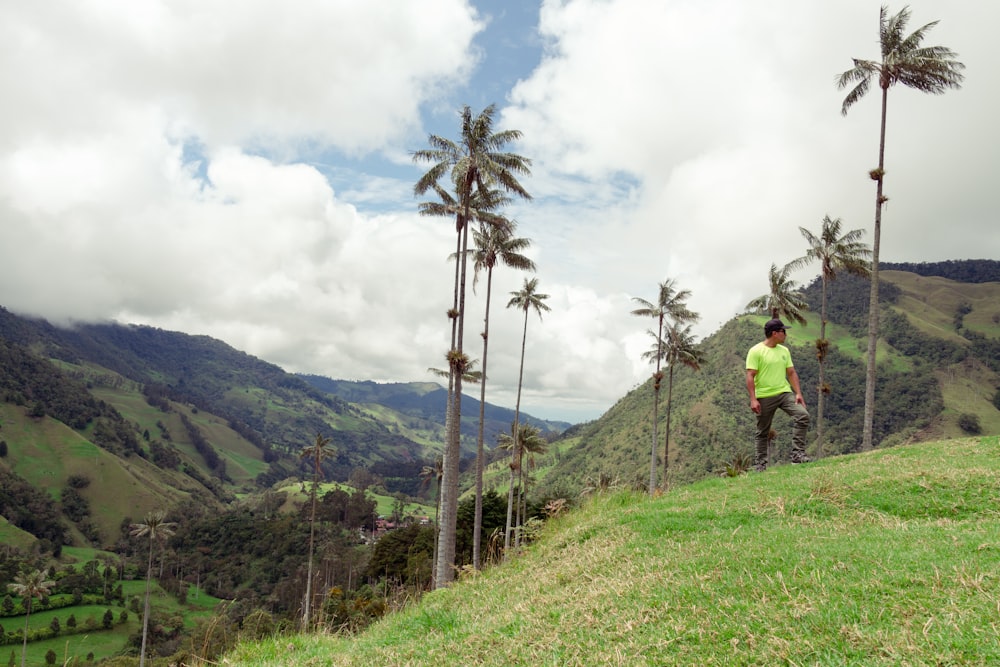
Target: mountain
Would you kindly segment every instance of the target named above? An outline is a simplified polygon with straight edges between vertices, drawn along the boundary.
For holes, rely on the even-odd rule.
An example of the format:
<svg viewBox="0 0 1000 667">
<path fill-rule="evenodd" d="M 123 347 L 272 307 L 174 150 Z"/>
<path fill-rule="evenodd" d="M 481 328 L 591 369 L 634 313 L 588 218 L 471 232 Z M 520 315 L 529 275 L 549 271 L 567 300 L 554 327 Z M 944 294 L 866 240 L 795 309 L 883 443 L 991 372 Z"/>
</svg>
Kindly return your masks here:
<svg viewBox="0 0 1000 667">
<path fill-rule="evenodd" d="M 347 480 L 359 470 L 375 477 L 387 493 L 420 494 L 419 469 L 442 451 L 445 389 L 438 384 L 353 382 L 292 374 L 213 339 L 141 326 L 90 324 L 62 328 L 0 310 L 0 512 L 4 539 L 43 537 L 55 543 L 108 544 L 119 538 L 121 520 L 154 509 L 194 502 L 206 507 L 228 508 L 238 497 L 308 473 L 297 455 L 319 433 L 329 433 L 337 455 L 323 466 L 326 480 Z M 906 266 L 910 271 L 883 270 L 883 324 L 875 434 L 881 446 L 972 433 L 1000 433 L 997 388 L 1000 368 L 1000 262 L 981 260 Z M 675 374 L 671 416 L 670 475 L 677 483 L 706 477 L 751 448 L 751 421 L 742 380 L 745 350 L 760 338 L 762 316 L 737 316 L 700 343 L 705 360 L 699 373 L 683 367 Z M 550 452 L 536 457 L 536 494 L 566 497 L 604 477 L 639 484 L 648 478 L 652 389 L 649 381 L 624 396 L 598 420 L 574 426 L 524 417 L 548 434 Z M 826 405 L 826 455 L 856 451 L 860 444 L 868 283 L 844 275 L 830 285 L 827 378 L 831 388 Z M 819 329 L 816 315 L 807 326 L 793 329 L 789 340 L 810 408 L 815 408 L 817 365 L 813 345 Z M 464 451 L 468 457 L 475 448 L 478 402 L 467 396 L 462 426 Z M 488 447 L 513 419 L 511 410 L 486 405 Z M 505 489 L 510 470 L 499 459 L 491 468 L 486 488 Z M 805 289 L 809 303 L 819 304 L 818 280 Z M 658 451 L 662 457 L 666 410 L 661 405 Z M 788 439 L 784 430 L 777 441 L 777 456 L 787 455 Z"/>
<path fill-rule="evenodd" d="M 57 543 L 109 545 L 119 538 L 121 520 L 193 500 L 207 507 L 228 507 L 240 493 L 260 491 L 284 479 L 307 474 L 298 453 L 320 433 L 329 435 L 338 455 L 324 464 L 325 479 L 346 481 L 357 469 L 375 475 L 387 493 L 420 493 L 419 469 L 441 453 L 444 434 L 445 389 L 429 383 L 381 387 L 369 382 L 364 404 L 345 399 L 326 389 L 347 387 L 352 383 L 298 377 L 211 338 L 140 326 L 86 323 L 62 329 L 41 320 L 20 317 L 0 308 L 0 472 L 5 482 L 0 493 L 0 514 L 12 527 Z M 469 398 L 470 411 L 463 419 L 463 449 L 468 456 L 475 451 L 478 403 Z M 512 421 L 513 412 L 487 404 L 489 437 Z M 47 502 L 24 503 L 26 488 L 39 491 Z M 565 426 L 526 418 L 555 435 Z M 67 513 L 65 508 L 76 503 L 80 511 Z"/>
<path fill-rule="evenodd" d="M 442 419 L 447 403 L 447 389 L 436 383 L 426 382 L 398 383 L 378 383 L 370 381 L 356 381 L 336 380 L 320 376 L 303 374 L 299 376 L 315 388 L 362 408 L 368 409 L 384 421 L 393 419 L 392 412 L 397 413 L 402 419 L 395 420 L 399 428 L 420 428 L 424 422 L 430 422 L 440 429 L 444 425 Z M 489 447 L 496 443 L 498 434 L 509 433 L 514 419 L 514 410 L 493 405 L 487 403 L 484 410 L 484 443 Z M 474 453 L 478 430 L 480 401 L 463 393 L 462 408 L 462 429 L 463 451 Z M 573 425 L 567 422 L 542 420 L 523 413 L 518 416 L 522 423 L 527 423 L 539 428 L 543 435 L 550 437 L 559 435 Z"/>
<path fill-rule="evenodd" d="M 1000 433 L 1000 262 L 980 260 L 904 266 L 918 271 L 881 270 L 881 332 L 874 435 L 880 446 L 966 435 Z M 746 349 L 761 339 L 764 316 L 743 315 L 733 319 L 699 344 L 705 360 L 698 373 L 682 366 L 675 371 L 671 418 L 670 473 L 672 483 L 684 483 L 715 474 L 739 455 L 752 455 L 752 416 L 748 408 L 743 373 Z M 648 485 L 653 391 L 651 379 L 624 396 L 597 421 L 569 428 L 544 472 L 540 495 L 553 497 L 609 479 L 639 487 Z M 828 288 L 828 352 L 825 375 L 831 391 L 825 398 L 825 456 L 853 452 L 860 449 L 864 398 L 868 281 L 846 275 L 838 277 Z M 818 365 L 814 344 L 819 335 L 819 314 L 813 312 L 806 326 L 791 329 L 788 341 L 813 421 L 808 440 L 814 439 Z M 787 462 L 790 446 L 789 425 L 781 414 L 776 419 L 776 457 Z M 661 471 L 666 417 L 666 382 L 660 394 L 657 452 Z M 821 297 L 819 278 L 804 290 L 808 303 L 818 306 Z M 947 276 L 976 280 L 965 283 Z"/>
</svg>

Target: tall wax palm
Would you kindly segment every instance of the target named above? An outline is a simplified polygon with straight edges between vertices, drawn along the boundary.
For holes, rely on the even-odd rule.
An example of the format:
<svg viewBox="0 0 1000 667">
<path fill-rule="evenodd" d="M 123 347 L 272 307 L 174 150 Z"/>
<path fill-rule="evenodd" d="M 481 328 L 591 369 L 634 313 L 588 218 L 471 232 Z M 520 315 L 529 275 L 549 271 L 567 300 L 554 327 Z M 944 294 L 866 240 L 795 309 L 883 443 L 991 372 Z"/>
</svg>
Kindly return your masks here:
<svg viewBox="0 0 1000 667">
<path fill-rule="evenodd" d="M 131 535 L 138 538 L 149 537 L 149 546 L 145 593 L 142 638 L 140 652 L 140 667 L 144 665 L 146 654 L 146 650 L 150 612 L 150 585 L 152 573 L 153 550 L 156 543 L 164 541 L 174 533 L 177 523 L 165 521 L 166 513 L 162 511 L 154 511 L 147 513 L 144 523 L 131 524 Z"/>
<path fill-rule="evenodd" d="M 513 490 L 515 467 L 521 455 L 519 437 L 519 411 L 522 388 L 526 343 L 526 334 L 529 311 L 533 309 L 541 319 L 543 311 L 551 310 L 544 302 L 550 296 L 537 292 L 538 278 L 525 278 L 523 286 L 520 291 L 511 292 L 512 297 L 507 304 L 507 308 L 515 307 L 524 311 L 524 322 L 517 394 L 516 399 L 514 423 L 512 431 L 514 439 L 511 466 L 511 488 L 509 488 L 505 540 L 505 557 L 509 553 L 512 524 L 513 504 L 514 499 Z"/>
<path fill-rule="evenodd" d="M 486 393 L 486 372 L 489 331 L 491 296 L 493 269 L 499 264 L 520 270 L 535 271 L 535 263 L 522 252 L 530 247 L 531 243 L 529 239 L 513 236 L 515 225 L 512 221 L 509 225 L 482 224 L 473 232 L 476 248 L 473 252 L 474 264 L 473 290 L 477 284 L 480 272 L 485 271 L 486 279 L 485 312 L 484 316 L 482 369 L 483 379 L 480 385 L 480 408 L 477 447 L 475 486 L 475 512 L 473 538 L 473 565 L 476 570 L 481 569 L 481 544 L 483 500 L 484 437 Z"/>
<path fill-rule="evenodd" d="M 667 330 L 665 340 L 657 340 L 654 347 L 661 351 L 668 370 L 668 390 L 667 394 L 663 484 L 665 491 L 668 484 L 669 456 L 669 446 L 671 427 L 672 389 L 675 369 L 680 365 L 686 366 L 696 371 L 700 369 L 703 359 L 701 351 L 696 347 L 695 338 L 691 330 L 691 326 L 675 320 Z"/>
<path fill-rule="evenodd" d="M 879 330 L 879 312 L 878 307 L 880 240 L 882 208 L 887 199 L 883 193 L 885 169 L 884 161 L 888 91 L 896 82 L 925 93 L 942 94 L 948 90 L 960 88 L 964 77 L 961 72 L 965 66 L 954 58 L 958 55 L 950 49 L 942 46 L 921 47 L 924 37 L 938 22 L 931 22 L 905 35 L 911 12 L 905 7 L 896 14 L 890 16 L 886 5 L 880 8 L 879 31 L 881 60 L 853 59 L 854 66 L 836 78 L 838 89 L 851 88 L 842 104 L 842 114 L 846 115 L 850 108 L 867 94 L 874 79 L 881 90 L 881 107 L 878 167 L 870 172 L 871 178 L 876 181 L 875 216 L 872 254 L 864 425 L 862 447 L 867 450 L 872 448 L 876 369 L 876 349 Z"/>
<path fill-rule="evenodd" d="M 34 598 L 42 599 L 51 593 L 56 582 L 46 579 L 46 572 L 42 570 L 34 570 L 29 572 L 22 572 L 14 577 L 14 583 L 8 584 L 8 588 L 13 594 L 22 598 L 22 602 L 26 612 L 21 659 L 21 667 L 25 667 L 26 651 L 29 627 L 28 623 L 32 609 L 32 603 Z"/>
<path fill-rule="evenodd" d="M 442 190 L 438 184 L 445 176 L 449 177 L 455 192 L 458 265 L 457 307 L 453 311 L 455 322 L 451 360 L 451 394 L 447 414 L 447 438 L 441 494 L 442 512 L 438 554 L 436 586 L 448 585 L 454 578 L 455 544 L 456 540 L 462 382 L 466 265 L 466 253 L 468 246 L 468 230 L 476 192 L 500 191 L 530 199 L 530 195 L 517 178 L 530 173 L 530 160 L 517 154 L 504 151 L 505 146 L 521 138 L 518 130 L 494 131 L 495 105 L 491 105 L 475 116 L 467 105 L 461 113 L 461 134 L 457 142 L 435 135 L 428 136 L 429 148 L 414 152 L 413 161 L 431 163 L 431 167 L 415 184 L 414 191 L 418 196 L 437 186 L 439 195 Z"/>
<path fill-rule="evenodd" d="M 831 220 L 829 216 L 824 216 L 821 229 L 819 236 L 804 227 L 799 228 L 809 247 L 805 255 L 791 263 L 795 267 L 803 266 L 817 260 L 821 266 L 821 326 L 820 337 L 816 342 L 819 369 L 817 409 L 816 455 L 822 456 L 823 434 L 824 395 L 830 391 L 825 382 L 824 365 L 829 345 L 826 338 L 827 312 L 827 294 L 828 282 L 835 279 L 838 271 L 843 271 L 864 277 L 869 277 L 871 273 L 870 259 L 872 252 L 867 245 L 860 240 L 864 234 L 864 230 L 857 229 L 842 233 L 842 222 L 839 218 Z"/>
<path fill-rule="evenodd" d="M 780 270 L 772 263 L 769 272 L 769 292 L 750 301 L 746 307 L 747 311 L 768 313 L 772 318 L 783 318 L 803 325 L 807 323 L 804 312 L 808 310 L 808 305 L 797 283 L 788 276 L 795 267 L 791 264 L 787 265 Z"/>
<path fill-rule="evenodd" d="M 334 448 L 330 446 L 331 439 L 317 434 L 313 444 L 304 448 L 300 453 L 300 459 L 306 460 L 312 463 L 313 471 L 313 480 L 310 492 L 311 509 L 310 514 L 310 532 L 308 552 L 306 591 L 305 596 L 302 627 L 303 631 L 308 630 L 310 623 L 310 619 L 312 595 L 312 580 L 315 527 L 318 487 L 323 475 L 322 470 L 322 464 L 326 459 L 334 457 L 336 453 Z"/>
<path fill-rule="evenodd" d="M 683 322 L 696 321 L 699 317 L 687 309 L 685 301 L 690 297 L 690 290 L 678 290 L 673 279 L 668 279 L 659 284 L 658 299 L 655 304 L 639 297 L 633 297 L 633 301 L 641 306 L 631 312 L 634 316 L 657 318 L 658 328 L 654 335 L 658 344 L 662 341 L 663 332 L 668 320 Z M 663 358 L 662 349 L 658 347 L 655 354 L 651 357 L 647 354 L 643 356 L 654 360 L 656 364 L 653 380 L 654 399 L 653 404 L 653 426 L 649 480 L 649 494 L 654 494 L 656 487 L 656 452 L 658 440 L 658 413 L 659 395 L 663 374 L 661 370 L 661 362 Z"/>
</svg>

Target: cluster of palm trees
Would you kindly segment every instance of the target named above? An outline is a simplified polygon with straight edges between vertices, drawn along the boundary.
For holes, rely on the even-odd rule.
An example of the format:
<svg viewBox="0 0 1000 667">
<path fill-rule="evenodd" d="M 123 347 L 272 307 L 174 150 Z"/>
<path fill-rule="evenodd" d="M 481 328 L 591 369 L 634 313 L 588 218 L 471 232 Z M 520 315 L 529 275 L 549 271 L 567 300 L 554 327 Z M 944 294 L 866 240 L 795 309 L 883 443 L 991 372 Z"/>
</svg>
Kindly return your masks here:
<svg viewBox="0 0 1000 667">
<path fill-rule="evenodd" d="M 930 22 L 907 35 L 905 31 L 911 17 L 908 7 L 893 15 L 882 5 L 879 20 L 880 60 L 852 59 L 855 66 L 836 77 L 838 89 L 851 88 L 842 103 L 842 115 L 865 96 L 876 81 L 881 92 L 880 136 L 877 168 L 870 170 L 869 177 L 876 182 L 876 200 L 873 243 L 871 249 L 861 242 L 862 229 L 841 233 L 842 220 L 824 217 L 819 235 L 799 227 L 809 246 L 806 255 L 791 262 L 781 269 L 772 263 L 769 274 L 769 292 L 747 303 L 747 310 L 763 312 L 804 325 L 807 306 L 794 281 L 790 280 L 791 272 L 814 261 L 821 264 L 822 293 L 821 332 L 816 344 L 819 367 L 816 454 L 822 455 L 824 395 L 830 392 L 824 376 L 824 363 L 829 346 L 826 336 L 826 286 L 841 270 L 870 278 L 870 289 L 864 424 L 862 438 L 862 450 L 872 449 L 876 370 L 876 354 L 879 331 L 878 277 L 882 210 L 888 199 L 884 194 L 886 117 L 888 90 L 898 83 L 923 92 L 938 94 L 961 86 L 963 65 L 952 50 L 942 46 L 924 47 L 921 42 L 938 21 Z"/>
<path fill-rule="evenodd" d="M 647 330 L 653 341 L 651 348 L 642 356 L 655 364 L 656 368 L 653 377 L 654 394 L 652 424 L 653 424 L 648 491 L 653 496 L 657 487 L 658 405 L 663 374 L 662 365 L 666 364 L 668 380 L 666 412 L 666 433 L 664 441 L 664 456 L 663 489 L 668 487 L 670 424 L 674 370 L 680 364 L 699 371 L 702 360 L 701 351 L 695 346 L 695 338 L 691 330 L 692 324 L 700 319 L 700 315 L 688 309 L 686 302 L 691 295 L 690 290 L 678 290 L 673 279 L 668 279 L 658 285 L 658 300 L 654 303 L 639 297 L 632 298 L 640 307 L 632 311 L 632 315 L 657 319 L 657 331 Z"/>
<path fill-rule="evenodd" d="M 472 258 L 476 279 L 485 270 L 487 282 L 482 365 L 479 372 L 481 407 L 476 466 L 476 504 L 473 551 L 474 567 L 481 567 L 482 499 L 484 453 L 483 432 L 490 308 L 493 269 L 499 264 L 533 272 L 535 264 L 523 254 L 531 242 L 516 235 L 516 222 L 506 217 L 502 211 L 517 197 L 528 201 L 531 197 L 518 178 L 530 174 L 530 159 L 504 149 L 522 136 L 518 130 L 494 130 L 495 105 L 491 105 L 476 115 L 467 105 L 462 111 L 460 136 L 456 141 L 434 135 L 428 137 L 429 148 L 413 152 L 413 160 L 431 165 L 413 187 L 417 196 L 433 191 L 440 200 L 419 203 L 420 214 L 454 218 L 456 231 L 455 272 L 452 308 L 447 312 L 451 322 L 451 345 L 447 354 L 448 363 L 449 393 L 446 415 L 446 439 L 440 483 L 438 533 L 434 572 L 435 588 L 453 582 L 459 487 L 460 430 L 462 386 L 473 364 L 464 349 L 464 334 L 468 259 Z M 549 308 L 542 303 L 547 296 L 537 292 L 537 279 L 525 279 L 524 290 L 515 293 L 507 307 L 522 307 L 526 313 L 533 308 L 540 314 Z M 512 470 L 521 449 L 519 421 L 520 379 L 513 431 Z M 476 248 L 469 249 L 470 226 Z M 523 342 L 521 367 L 523 372 L 524 346 Z"/>
</svg>

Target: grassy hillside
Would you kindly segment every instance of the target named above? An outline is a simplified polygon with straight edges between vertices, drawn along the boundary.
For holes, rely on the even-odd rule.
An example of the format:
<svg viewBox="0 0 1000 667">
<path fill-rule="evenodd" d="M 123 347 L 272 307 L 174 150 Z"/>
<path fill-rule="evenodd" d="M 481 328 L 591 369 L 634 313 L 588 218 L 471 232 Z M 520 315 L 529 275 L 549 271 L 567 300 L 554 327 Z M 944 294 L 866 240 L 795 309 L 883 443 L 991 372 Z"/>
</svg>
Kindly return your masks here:
<svg viewBox="0 0 1000 667">
<path fill-rule="evenodd" d="M 302 635 L 240 646 L 227 660 L 248 667 L 278 667 L 308 664 L 341 665 L 477 665 L 902 664 L 993 664 L 1000 659 L 1000 634 L 995 619 L 1000 590 L 1000 519 L 995 511 L 1000 471 L 1000 439 L 995 437 L 934 442 L 828 459 L 805 466 L 786 466 L 737 478 L 712 478 L 653 499 L 640 493 L 618 492 L 595 497 L 584 507 L 549 522 L 540 538 L 514 561 L 425 596 L 420 603 L 392 615 L 356 638 Z"/>
</svg>

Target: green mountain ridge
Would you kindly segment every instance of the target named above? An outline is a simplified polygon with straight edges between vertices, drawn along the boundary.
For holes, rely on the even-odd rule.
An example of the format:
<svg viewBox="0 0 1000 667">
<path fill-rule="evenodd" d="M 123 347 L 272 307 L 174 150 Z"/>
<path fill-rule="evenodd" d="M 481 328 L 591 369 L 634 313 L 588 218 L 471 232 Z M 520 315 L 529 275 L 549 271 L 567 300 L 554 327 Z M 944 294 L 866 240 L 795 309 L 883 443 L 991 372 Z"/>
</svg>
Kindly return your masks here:
<svg viewBox="0 0 1000 667">
<path fill-rule="evenodd" d="M 306 472 L 296 454 L 319 432 L 330 432 L 338 455 L 325 466 L 327 479 L 346 480 L 359 468 L 381 476 L 389 492 L 421 493 L 418 470 L 441 451 L 445 390 L 434 382 L 376 384 L 291 374 L 213 339 L 146 327 L 99 324 L 64 329 L 0 311 L 0 436 L 8 451 L 0 466 L 41 489 L 57 502 L 71 472 L 44 473 L 47 459 L 101 458 L 123 476 L 118 490 L 143 486 L 126 502 L 100 496 L 98 483 L 83 494 L 92 503 L 94 518 L 67 522 L 68 543 L 113 541 L 126 508 L 132 516 L 154 506 L 192 500 L 226 507 L 240 493 L 253 493 Z M 885 270 L 876 439 L 883 445 L 979 432 L 1000 433 L 1000 414 L 995 401 L 1000 375 L 1000 305 L 999 263 L 979 260 L 924 266 L 920 273 Z M 736 455 L 749 452 L 750 417 L 741 383 L 744 351 L 759 339 L 760 316 L 737 316 L 701 343 L 705 361 L 699 373 L 683 368 L 676 373 L 671 415 L 671 483 L 689 482 L 717 472 Z M 539 496 L 567 496 L 603 475 L 632 485 L 648 478 L 652 384 L 648 382 L 625 395 L 598 420 L 569 427 L 560 441 L 555 436 L 568 425 L 529 418 L 554 441 L 539 473 Z M 828 337 L 833 345 L 826 368 L 831 391 L 826 400 L 826 440 L 821 455 L 856 451 L 859 441 L 863 370 L 866 282 L 845 275 L 830 285 Z M 814 313 L 808 326 L 794 329 L 790 341 L 809 404 L 814 409 L 816 362 L 812 347 L 819 328 Z M 487 405 L 487 447 L 509 426 L 512 410 Z M 463 419 L 463 448 L 467 458 L 474 448 L 479 403 L 470 397 Z M 501 459 L 490 468 L 488 488 L 506 488 L 506 465 Z M 960 282 L 926 273 L 972 275 L 976 282 Z M 818 281 L 805 290 L 809 302 L 818 303 Z M 776 459 L 783 459 L 788 438 L 777 440 Z M 661 405 L 660 439 L 665 433 L 666 409 Z"/>
</svg>

